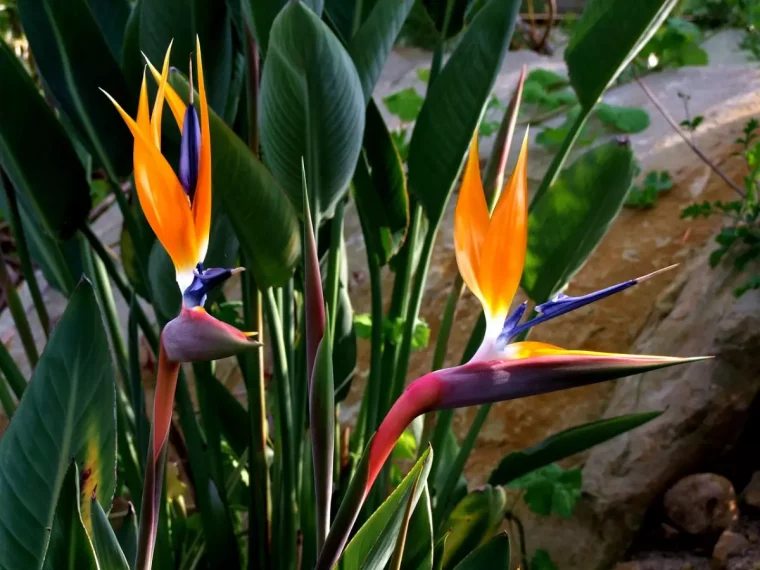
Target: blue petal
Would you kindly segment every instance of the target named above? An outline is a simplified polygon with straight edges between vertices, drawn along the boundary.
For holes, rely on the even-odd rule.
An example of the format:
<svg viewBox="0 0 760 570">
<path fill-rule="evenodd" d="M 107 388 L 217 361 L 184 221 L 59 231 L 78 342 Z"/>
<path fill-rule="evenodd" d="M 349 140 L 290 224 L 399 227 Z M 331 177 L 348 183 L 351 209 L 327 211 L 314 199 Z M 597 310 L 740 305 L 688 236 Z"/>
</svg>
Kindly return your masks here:
<svg viewBox="0 0 760 570">
<path fill-rule="evenodd" d="M 200 160 L 201 142 L 201 134 L 199 117 L 192 103 L 187 106 L 185 114 L 182 132 L 179 165 L 179 178 L 182 185 L 192 204 L 196 188 Z"/>
<path fill-rule="evenodd" d="M 218 287 L 242 268 L 235 269 L 215 268 L 204 269 L 199 262 L 197 270 L 194 271 L 194 278 L 192 284 L 183 292 L 183 305 L 187 308 L 203 307 L 209 292 Z"/>
<path fill-rule="evenodd" d="M 505 320 L 504 328 L 497 341 L 506 345 L 513 339 L 524 333 L 534 326 L 570 312 L 625 290 L 660 273 L 676 267 L 676 264 L 643 276 L 617 284 L 587 295 L 574 297 L 560 293 L 550 300 L 535 307 L 535 311 L 539 315 L 521 325 L 517 325 L 525 308 L 519 308 Z"/>
</svg>

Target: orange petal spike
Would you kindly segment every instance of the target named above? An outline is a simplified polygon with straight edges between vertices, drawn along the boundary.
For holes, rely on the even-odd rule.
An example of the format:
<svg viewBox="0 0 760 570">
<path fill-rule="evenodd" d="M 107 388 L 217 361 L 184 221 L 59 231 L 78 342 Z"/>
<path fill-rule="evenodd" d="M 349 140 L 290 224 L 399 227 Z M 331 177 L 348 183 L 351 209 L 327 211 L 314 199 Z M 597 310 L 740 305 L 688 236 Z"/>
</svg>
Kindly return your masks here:
<svg viewBox="0 0 760 570">
<path fill-rule="evenodd" d="M 209 114 L 206 94 L 200 42 L 196 36 L 197 68 L 197 77 L 199 96 L 199 107 L 201 134 L 201 149 L 197 183 L 192 206 L 192 210 L 195 227 L 196 242 L 198 246 L 200 259 L 204 258 L 207 250 L 209 238 L 211 219 L 212 197 L 211 148 Z"/>
<path fill-rule="evenodd" d="M 164 58 L 161 76 L 159 83 L 158 90 L 151 118 L 151 124 L 154 143 L 159 150 L 161 149 L 161 125 L 166 86 L 168 78 L 169 64 L 172 44 L 171 41 Z"/>
<path fill-rule="evenodd" d="M 473 137 L 456 207 L 454 226 L 454 241 L 456 258 L 460 273 L 467 286 L 484 304 L 484 300 L 479 281 L 479 273 L 482 249 L 489 226 L 489 214 L 482 185 L 479 162 L 477 130 Z"/>
<path fill-rule="evenodd" d="M 485 314 L 489 320 L 502 322 L 507 313 L 518 287 L 526 257 L 528 208 L 527 191 L 527 146 L 528 138 L 526 134 L 516 166 L 495 208 L 484 242 L 480 260 L 479 283 L 483 297 Z"/>
<path fill-rule="evenodd" d="M 129 116 L 117 102 L 106 93 L 133 134 L 135 142 L 134 161 L 134 176 L 139 201 L 148 221 L 157 237 L 172 258 L 181 290 L 187 288 L 192 281 L 193 276 L 192 272 L 199 260 L 191 212 L 187 198 L 181 185 L 171 167 L 153 143 L 149 134 L 140 129 L 139 125 Z"/>
<path fill-rule="evenodd" d="M 170 84 L 168 82 L 165 86 L 165 99 L 168 104 L 176 122 L 181 132 L 183 126 L 186 105 Z M 148 67 L 152 75 L 157 83 L 160 83 L 161 78 L 161 74 L 149 60 L 144 56 Z"/>
<path fill-rule="evenodd" d="M 140 129 L 144 133 L 150 133 L 150 125 L 149 106 L 145 71 L 144 70 L 139 100 L 137 115 L 137 123 Z"/>
</svg>

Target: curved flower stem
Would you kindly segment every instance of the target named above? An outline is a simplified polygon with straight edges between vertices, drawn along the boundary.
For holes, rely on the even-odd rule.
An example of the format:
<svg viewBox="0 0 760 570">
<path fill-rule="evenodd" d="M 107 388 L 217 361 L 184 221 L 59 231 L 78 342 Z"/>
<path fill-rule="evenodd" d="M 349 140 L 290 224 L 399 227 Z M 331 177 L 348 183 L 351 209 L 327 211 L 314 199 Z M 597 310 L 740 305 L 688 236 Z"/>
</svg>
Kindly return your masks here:
<svg viewBox="0 0 760 570">
<path fill-rule="evenodd" d="M 160 343 L 158 369 L 153 417 L 148 454 L 146 465 L 138 534 L 138 544 L 136 570 L 150 570 L 152 562 L 158 526 L 164 471 L 168 446 L 168 433 L 170 428 L 174 397 L 180 367 L 178 363 L 170 361 L 167 357 L 162 343 Z"/>
</svg>

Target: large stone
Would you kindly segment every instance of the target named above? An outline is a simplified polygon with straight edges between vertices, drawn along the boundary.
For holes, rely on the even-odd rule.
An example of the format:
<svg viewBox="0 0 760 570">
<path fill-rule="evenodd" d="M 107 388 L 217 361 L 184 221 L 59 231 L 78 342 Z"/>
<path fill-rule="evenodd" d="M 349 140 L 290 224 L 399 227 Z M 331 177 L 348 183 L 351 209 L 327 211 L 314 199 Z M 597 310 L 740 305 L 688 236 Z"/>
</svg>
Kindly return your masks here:
<svg viewBox="0 0 760 570">
<path fill-rule="evenodd" d="M 670 519 L 682 529 L 691 534 L 711 533 L 728 529 L 737 518 L 738 514 L 735 491 L 730 481 L 724 477 L 711 473 L 703 473 L 690 475 L 681 479 L 666 492 L 663 501 L 666 512 Z"/>
<path fill-rule="evenodd" d="M 674 354 L 683 356 L 714 355 L 714 360 L 652 372 L 617 381 L 604 416 L 610 417 L 636 412 L 664 410 L 662 416 L 636 430 L 594 448 L 584 468 L 584 493 L 572 519 L 546 518 L 536 519 L 522 511 L 531 548 L 546 548 L 564 570 L 595 570 L 605 568 L 621 559 L 649 507 L 674 481 L 694 470 L 706 457 L 717 457 L 735 441 L 746 422 L 749 408 L 759 390 L 760 361 L 756 357 L 760 344 L 760 292 L 751 292 L 736 300 L 732 291 L 747 278 L 746 274 L 737 274 L 729 263 L 710 269 L 707 260 L 711 246 L 694 259 L 660 299 L 633 347 L 631 352 Z"/>
<path fill-rule="evenodd" d="M 738 533 L 726 529 L 720 536 L 713 550 L 712 557 L 718 568 L 725 568 L 730 559 L 741 556 L 747 552 L 751 547 L 751 543 L 742 535 Z"/>
<path fill-rule="evenodd" d="M 746 504 L 760 510 L 760 471 L 756 471 L 753 475 L 750 481 L 744 489 L 741 496 L 742 499 Z"/>
</svg>

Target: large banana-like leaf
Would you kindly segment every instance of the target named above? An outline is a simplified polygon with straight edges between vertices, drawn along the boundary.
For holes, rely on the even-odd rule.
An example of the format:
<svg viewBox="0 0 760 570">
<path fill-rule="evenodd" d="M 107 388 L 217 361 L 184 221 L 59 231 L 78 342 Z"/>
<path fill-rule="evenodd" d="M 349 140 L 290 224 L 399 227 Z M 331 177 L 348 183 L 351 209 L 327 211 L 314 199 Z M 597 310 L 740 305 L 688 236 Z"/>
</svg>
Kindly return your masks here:
<svg viewBox="0 0 760 570">
<path fill-rule="evenodd" d="M 108 341 L 92 286 L 83 280 L 72 294 L 63 316 L 54 330 L 11 424 L 0 442 L 0 568 L 41 569 L 47 548 L 57 504 L 62 492 L 62 485 L 72 458 L 76 460 L 80 473 L 82 496 L 86 498 L 82 505 L 82 520 L 89 527 L 90 515 L 90 498 L 94 493 L 101 505 L 110 508 L 115 485 L 116 449 L 115 385 Z"/>
<path fill-rule="evenodd" d="M 253 272 L 258 286 L 262 288 L 284 284 L 292 275 L 300 256 L 300 232 L 295 210 L 282 188 L 272 175 L 243 142 L 213 110 L 209 115 L 212 146 L 212 181 L 215 194 L 220 200 L 214 202 L 214 207 L 221 204 L 246 254 L 247 268 Z M 172 73 L 169 80 L 182 98 L 187 101 L 188 87 L 186 80 L 178 73 Z M 212 241 L 216 231 L 212 222 Z M 220 244 L 220 252 L 225 250 L 224 244 Z M 297 169 L 300 174 L 300 161 Z"/>
<path fill-rule="evenodd" d="M 173 42 L 171 61 L 173 66 L 187 75 L 191 56 L 195 50 L 197 35 L 203 52 L 204 72 L 209 104 L 219 115 L 223 115 L 229 93 L 233 62 L 232 41 L 232 26 L 227 2 L 216 0 L 140 0 L 139 29 L 139 47 L 152 62 L 161 62 L 169 44 Z M 130 58 L 140 54 L 129 54 Z"/>
<path fill-rule="evenodd" d="M 44 570 L 99 570 L 93 546 L 83 524 L 80 507 L 80 475 L 75 461 L 71 461 L 62 484 L 59 498 L 55 510 L 55 514 L 50 534 L 50 540 L 44 562 Z M 2 566 L 4 569 L 13 567 Z"/>
<path fill-rule="evenodd" d="M 555 293 L 561 290 L 580 269 L 599 244 L 622 207 L 633 179 L 636 162 L 629 145 L 613 141 L 586 152 L 567 169 L 562 172 L 549 191 L 532 204 L 529 217 L 528 249 L 522 276 L 522 287 L 531 298 L 538 303 L 545 302 Z"/>
<path fill-rule="evenodd" d="M 261 141 L 265 161 L 291 198 L 293 204 L 301 205 L 301 164 L 305 164 L 307 184 L 312 202 L 312 213 L 317 221 L 331 217 L 338 202 L 345 196 L 361 147 L 364 125 L 365 104 L 361 84 L 352 60 L 332 31 L 302 2 L 290 2 L 278 15 L 272 27 L 261 83 Z"/>
<path fill-rule="evenodd" d="M 4 42 L 0 41 L 0 76 L 2 80 L 3 103 L 4 112 L 0 113 L 0 165 L 8 175 L 18 193 L 19 200 L 34 214 L 48 235 L 61 239 L 68 239 L 81 226 L 89 212 L 91 201 L 84 169 L 65 132 L 52 111 L 40 95 L 35 85 L 13 52 Z"/>
<path fill-rule="evenodd" d="M 469 26 L 440 74 L 430 87 L 416 123 L 410 144 L 408 161 L 409 189 L 422 204 L 429 219 L 436 225 L 439 221 L 457 178 L 463 159 L 486 104 L 508 48 L 520 4 L 520 0 L 490 0 L 477 14 Z"/>
<path fill-rule="evenodd" d="M 98 88 L 103 88 L 129 109 L 133 108 L 133 101 L 119 66 L 85 0 L 19 0 L 18 6 L 23 26 L 39 69 L 57 104 L 71 121 L 79 135 L 90 151 L 111 174 L 125 177 L 132 169 L 132 138 L 128 130 Z"/>
<path fill-rule="evenodd" d="M 428 448 L 394 491 L 357 532 L 346 548 L 341 561 L 345 570 L 378 570 L 384 568 L 391 556 L 403 521 L 407 505 L 411 500 L 413 509 L 423 492 L 433 458 L 432 448 Z"/>
</svg>

